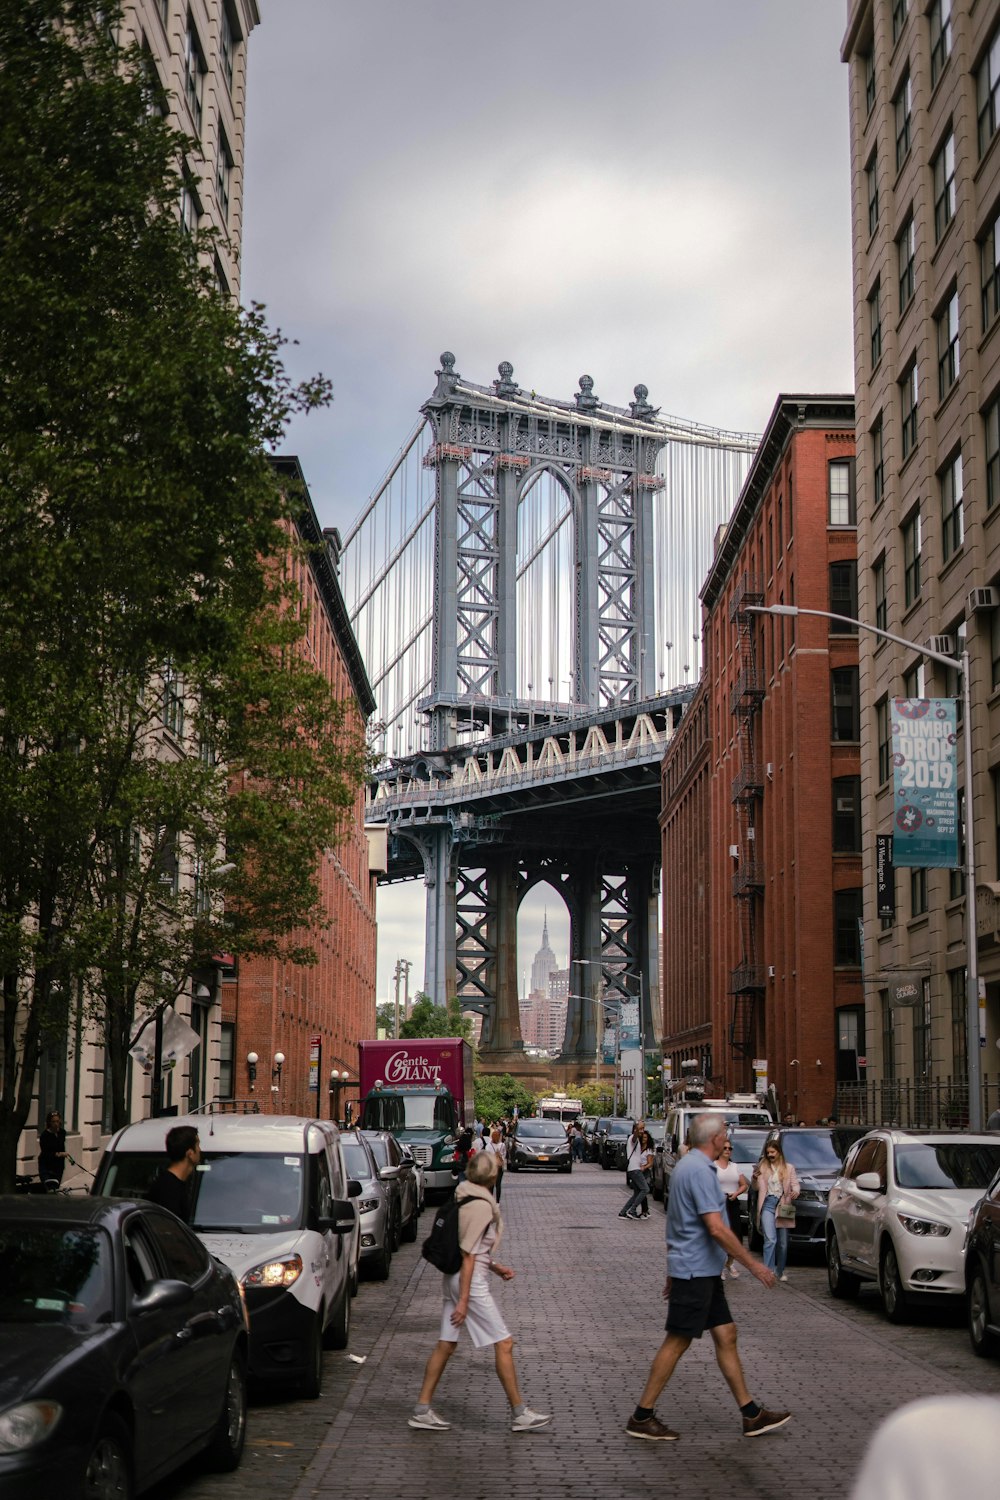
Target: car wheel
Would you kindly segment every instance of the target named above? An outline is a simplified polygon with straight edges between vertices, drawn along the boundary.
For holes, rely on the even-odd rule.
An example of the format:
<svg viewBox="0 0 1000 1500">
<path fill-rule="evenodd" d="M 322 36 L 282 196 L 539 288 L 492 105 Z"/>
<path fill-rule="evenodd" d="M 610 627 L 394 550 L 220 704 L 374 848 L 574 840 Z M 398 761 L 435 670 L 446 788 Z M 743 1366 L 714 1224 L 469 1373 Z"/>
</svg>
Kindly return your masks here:
<svg viewBox="0 0 1000 1500">
<path fill-rule="evenodd" d="M 885 1247 L 881 1256 L 879 1284 L 885 1314 L 891 1323 L 898 1324 L 907 1321 L 909 1308 L 906 1294 L 902 1286 L 896 1254 L 893 1246 L 890 1241 Z"/>
<path fill-rule="evenodd" d="M 657 1201 L 663 1201 L 664 1195 L 662 1182 L 658 1182 L 654 1181 L 651 1191 L 653 1198 Z"/>
<path fill-rule="evenodd" d="M 391 1245 L 393 1253 L 399 1252 L 402 1237 L 400 1215 L 397 1213 L 394 1217 L 392 1223 Z"/>
<path fill-rule="evenodd" d="M 324 1347 L 332 1349 L 342 1349 L 346 1347 L 349 1341 L 351 1314 L 351 1300 L 349 1286 L 344 1291 L 337 1310 L 331 1322 L 327 1324 L 323 1338 Z"/>
<path fill-rule="evenodd" d="M 313 1323 L 308 1342 L 306 1361 L 306 1372 L 301 1380 L 302 1393 L 306 1400 L 317 1400 L 321 1394 L 323 1369 L 322 1354 L 322 1331 L 321 1322 L 322 1314 L 318 1314 Z"/>
<path fill-rule="evenodd" d="M 352 1269 L 350 1277 L 350 1295 L 352 1298 L 358 1296 L 359 1286 L 359 1263 L 356 1261 Z"/>
<path fill-rule="evenodd" d="M 390 1227 L 387 1223 L 385 1228 L 382 1246 L 379 1253 L 366 1262 L 373 1279 L 383 1281 L 388 1279 L 390 1273 L 392 1254 L 390 1232 Z"/>
<path fill-rule="evenodd" d="M 401 1238 L 408 1242 L 414 1242 L 417 1237 L 418 1228 L 417 1217 L 417 1210 L 415 1206 L 411 1215 L 401 1232 Z"/>
<path fill-rule="evenodd" d="M 557 1169 L 560 1174 L 569 1174 L 572 1170 L 572 1162 L 565 1164 L 560 1164 Z"/>
<path fill-rule="evenodd" d="M 831 1296 L 838 1299 L 847 1299 L 857 1296 L 860 1284 L 860 1277 L 844 1270 L 841 1263 L 837 1238 L 835 1231 L 831 1229 L 826 1242 L 826 1253 L 828 1284 Z"/>
<path fill-rule="evenodd" d="M 83 1500 L 132 1500 L 134 1492 L 131 1437 L 125 1424 L 117 1416 L 109 1415 L 104 1421 L 86 1461 L 83 1477 Z"/>
<path fill-rule="evenodd" d="M 206 1463 L 217 1472 L 232 1472 L 239 1465 L 245 1443 L 247 1407 L 247 1378 L 243 1359 L 239 1351 L 234 1351 L 228 1375 L 223 1403 L 216 1429 L 205 1452 Z"/>
<path fill-rule="evenodd" d="M 968 1295 L 968 1324 L 970 1341 L 974 1353 L 980 1357 L 986 1357 L 1000 1353 L 1000 1344 L 995 1334 L 989 1330 L 989 1304 L 985 1278 L 981 1269 L 977 1267 L 971 1278 Z"/>
</svg>

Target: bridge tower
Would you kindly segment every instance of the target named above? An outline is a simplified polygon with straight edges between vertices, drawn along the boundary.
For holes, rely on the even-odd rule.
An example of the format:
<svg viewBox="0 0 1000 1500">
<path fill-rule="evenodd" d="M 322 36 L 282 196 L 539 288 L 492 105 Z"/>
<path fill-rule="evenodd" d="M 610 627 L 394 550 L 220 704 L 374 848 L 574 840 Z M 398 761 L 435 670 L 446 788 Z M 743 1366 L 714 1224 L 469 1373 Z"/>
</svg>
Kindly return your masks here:
<svg viewBox="0 0 1000 1500">
<path fill-rule="evenodd" d="M 454 354 L 442 353 L 435 391 L 422 408 L 433 438 L 423 462 L 435 472 L 433 638 L 430 692 L 418 704 L 429 725 L 428 750 L 421 759 L 428 778 L 448 763 L 461 742 L 495 742 L 499 755 L 507 742 L 577 721 L 606 718 L 655 697 L 653 492 L 664 484 L 655 462 L 667 438 L 641 384 L 627 410 L 600 402 L 586 374 L 571 402 L 543 399 L 518 387 L 507 361 L 490 387 L 473 385 L 456 372 Z M 543 878 L 560 888 L 570 913 L 572 966 L 564 1054 L 566 1063 L 594 1061 L 598 998 L 642 998 L 644 1035 L 654 1038 L 651 1004 L 657 970 L 655 899 L 656 843 L 624 851 L 570 841 L 546 856 L 490 821 L 467 814 L 425 818 L 395 830 L 420 852 L 426 888 L 426 990 L 440 1003 L 457 991 L 464 1005 L 484 1014 L 481 1050 L 498 1061 L 521 1050 L 516 967 L 517 910 L 524 893 Z M 542 476 L 563 491 L 572 532 L 572 644 L 567 696 L 526 692 L 518 665 L 518 519 L 520 506 Z"/>
</svg>

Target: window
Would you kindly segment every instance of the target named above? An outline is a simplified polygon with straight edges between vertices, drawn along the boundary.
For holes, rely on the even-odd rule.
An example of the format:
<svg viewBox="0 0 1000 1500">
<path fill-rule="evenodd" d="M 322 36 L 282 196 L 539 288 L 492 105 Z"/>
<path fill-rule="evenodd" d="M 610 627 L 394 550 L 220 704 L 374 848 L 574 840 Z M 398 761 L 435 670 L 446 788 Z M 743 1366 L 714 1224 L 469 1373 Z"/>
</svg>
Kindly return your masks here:
<svg viewBox="0 0 1000 1500">
<path fill-rule="evenodd" d="M 942 514 L 943 559 L 947 563 L 962 545 L 964 532 L 963 525 L 963 486 L 961 453 L 957 453 L 945 468 L 940 478 Z"/>
<path fill-rule="evenodd" d="M 926 675 L 923 662 L 919 661 L 904 674 L 903 683 L 903 696 L 910 699 L 922 699 L 926 697 Z"/>
<path fill-rule="evenodd" d="M 233 86 L 236 39 L 231 18 L 227 6 L 223 4 L 221 13 L 220 32 L 220 58 L 223 74 L 231 94 Z"/>
<path fill-rule="evenodd" d="M 782 496 L 779 494 L 776 501 L 776 539 L 778 555 L 780 556 L 784 548 L 783 517 L 783 503 Z"/>
<path fill-rule="evenodd" d="M 962 725 L 964 713 L 964 680 L 962 672 L 956 668 L 945 668 L 945 677 L 944 696 L 954 698 L 956 702 L 956 722 L 958 726 Z M 966 649 L 967 637 L 967 628 L 965 620 L 961 618 L 955 626 L 950 628 L 948 633 L 954 637 L 954 650 L 951 654 L 959 658 Z M 961 788 L 958 795 L 961 797 Z"/>
<path fill-rule="evenodd" d="M 981 158 L 997 130 L 998 118 L 998 98 L 1000 94 L 1000 29 L 993 36 L 978 68 L 976 78 L 977 90 L 978 149 Z"/>
<path fill-rule="evenodd" d="M 960 370 L 959 329 L 959 310 L 957 289 L 951 293 L 946 305 L 936 320 L 939 386 L 939 399 L 943 399 L 957 381 Z"/>
<path fill-rule="evenodd" d="M 909 608 L 919 596 L 921 591 L 921 528 L 919 508 L 902 526 L 904 562 L 904 597 L 905 607 Z"/>
<path fill-rule="evenodd" d="M 859 672 L 857 667 L 832 669 L 831 674 L 831 739 L 837 742 L 859 742 L 861 737 L 860 726 Z"/>
<path fill-rule="evenodd" d="M 864 1010 L 860 1007 L 844 1007 L 837 1010 L 837 1040 L 836 1076 L 838 1082 L 858 1082 L 860 1077 L 858 1058 L 864 1056 Z"/>
<path fill-rule="evenodd" d="M 853 460 L 838 460 L 828 464 L 828 474 L 829 524 L 833 526 L 856 526 L 856 504 Z"/>
<path fill-rule="evenodd" d="M 934 0 L 929 13 L 931 52 L 931 83 L 934 87 L 951 53 L 952 45 L 952 0 Z"/>
<path fill-rule="evenodd" d="M 953 132 L 950 130 L 932 163 L 934 204 L 934 226 L 935 244 L 939 241 L 955 214 L 955 149 Z"/>
<path fill-rule="evenodd" d="M 157 878 L 160 896 L 177 896 L 179 889 L 179 860 L 176 833 L 162 825 L 157 829 L 155 849 L 155 867 L 158 871 Z"/>
<path fill-rule="evenodd" d="M 951 1001 L 952 1038 L 952 1074 L 954 1079 L 964 1081 L 967 1073 L 967 1022 L 966 967 L 962 967 L 948 972 Z"/>
<path fill-rule="evenodd" d="M 194 191 L 188 182 L 184 181 L 181 189 L 179 211 L 180 227 L 186 235 L 192 236 L 197 232 L 200 215 L 198 204 Z"/>
<path fill-rule="evenodd" d="M 150 1214 L 142 1222 L 143 1231 L 151 1236 L 157 1244 L 168 1278 L 183 1281 L 191 1285 L 196 1285 L 211 1272 L 211 1260 L 200 1240 L 186 1228 L 173 1214 L 162 1212 L 154 1215 Z"/>
<path fill-rule="evenodd" d="M 895 158 L 897 171 L 901 168 L 909 153 L 911 143 L 912 85 L 909 73 L 907 72 L 894 101 L 895 131 Z"/>
<path fill-rule="evenodd" d="M 201 133 L 203 109 L 204 79 L 206 72 L 204 54 L 198 39 L 193 20 L 189 17 L 184 43 L 183 66 L 184 89 L 192 120 L 197 134 Z"/>
<path fill-rule="evenodd" d="M 831 613 L 845 616 L 852 622 L 857 621 L 857 565 L 855 559 L 831 564 L 829 568 L 829 606 Z M 857 627 L 855 623 L 848 623 L 844 620 L 831 620 L 829 629 L 831 634 L 857 634 Z"/>
<path fill-rule="evenodd" d="M 1000 219 L 999 215 L 992 221 L 980 246 L 982 311 L 984 333 L 991 327 L 1000 311 L 1000 236 L 997 232 Z"/>
<path fill-rule="evenodd" d="M 870 114 L 875 102 L 876 88 L 874 54 L 872 50 L 864 58 L 865 97 L 866 115 Z"/>
<path fill-rule="evenodd" d="M 965 893 L 966 888 L 965 867 L 966 859 L 964 805 L 964 787 L 959 787 L 958 792 L 958 829 L 959 833 L 958 848 L 959 865 L 949 869 L 949 900 L 960 899 Z"/>
<path fill-rule="evenodd" d="M 216 169 L 216 186 L 217 198 L 223 222 L 228 224 L 230 195 L 233 167 L 232 157 L 224 135 L 220 129 Z"/>
<path fill-rule="evenodd" d="M 209 915 L 212 909 L 211 888 L 209 880 L 210 860 L 204 853 L 200 852 L 195 856 L 194 871 L 193 908 L 195 917 L 203 917 Z"/>
<path fill-rule="evenodd" d="M 163 669 L 162 676 L 161 721 L 164 727 L 176 737 L 182 737 L 184 729 L 184 694 L 183 679 L 176 671 L 172 664 L 168 663 Z"/>
<path fill-rule="evenodd" d="M 887 698 L 882 698 L 876 705 L 876 728 L 878 767 L 878 781 L 880 785 L 886 783 L 889 779 L 892 764 L 890 750 L 891 743 L 889 706 Z"/>
<path fill-rule="evenodd" d="M 169 21 L 169 0 L 158 0 L 158 8 L 165 28 Z"/>
<path fill-rule="evenodd" d="M 914 1073 L 915 1078 L 926 1078 L 930 1073 L 932 1058 L 930 982 L 926 976 L 922 981 L 922 1000 L 913 1010 L 913 1039 Z"/>
<path fill-rule="evenodd" d="M 234 1089 L 235 1083 L 235 1023 L 223 1022 L 220 1026 L 219 1099 L 231 1099 L 235 1097 Z"/>
<path fill-rule="evenodd" d="M 860 887 L 834 891 L 835 954 L 834 961 L 836 966 L 860 967 L 860 922 L 862 914 L 862 891 Z"/>
<path fill-rule="evenodd" d="M 1000 399 L 995 399 L 986 410 L 984 414 L 986 459 L 986 472 L 987 508 L 991 509 L 1000 498 Z"/>
<path fill-rule="evenodd" d="M 872 566 L 875 607 L 875 618 L 874 623 L 877 629 L 887 630 L 887 612 L 886 569 L 885 556 L 883 552 Z"/>
<path fill-rule="evenodd" d="M 871 158 L 866 168 L 869 235 L 874 235 L 879 223 L 879 205 L 877 159 L 877 152 Z"/>
<path fill-rule="evenodd" d="M 889 1002 L 888 989 L 883 989 L 880 993 L 882 1072 L 883 1080 L 892 1081 L 895 1077 L 895 1042 L 894 1011 Z"/>
<path fill-rule="evenodd" d="M 902 433 L 902 454 L 904 462 L 916 446 L 918 433 L 917 423 L 918 401 L 918 367 L 914 359 L 900 382 Z"/>
<path fill-rule="evenodd" d="M 910 893 L 911 917 L 916 918 L 925 914 L 928 909 L 926 867 L 912 867 L 910 871 Z"/>
<path fill-rule="evenodd" d="M 873 490 L 873 509 L 877 509 L 883 501 L 885 492 L 883 426 L 881 415 L 871 433 Z"/>
<path fill-rule="evenodd" d="M 990 613 L 991 647 L 991 685 L 993 689 L 1000 687 L 1000 610 L 993 609 Z"/>
<path fill-rule="evenodd" d="M 897 41 L 907 17 L 909 5 L 909 0 L 892 0 L 892 28 L 893 44 Z"/>
<path fill-rule="evenodd" d="M 871 364 L 873 369 L 879 363 L 882 350 L 881 327 L 880 283 L 877 281 L 868 299 L 870 328 L 870 348 Z"/>
<path fill-rule="evenodd" d="M 834 779 L 833 784 L 833 853 L 861 853 L 861 784 L 859 775 Z"/>
<path fill-rule="evenodd" d="M 910 214 L 897 240 L 898 279 L 899 297 L 899 311 L 903 311 L 913 297 L 915 288 L 915 220 Z"/>
</svg>

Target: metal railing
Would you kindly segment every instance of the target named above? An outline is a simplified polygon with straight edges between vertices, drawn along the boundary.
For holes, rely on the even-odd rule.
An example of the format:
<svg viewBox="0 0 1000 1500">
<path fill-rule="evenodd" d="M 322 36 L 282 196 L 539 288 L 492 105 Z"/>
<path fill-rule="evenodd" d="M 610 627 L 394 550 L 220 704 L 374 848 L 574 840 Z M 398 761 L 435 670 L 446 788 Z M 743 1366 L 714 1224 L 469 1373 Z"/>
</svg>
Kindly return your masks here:
<svg viewBox="0 0 1000 1500">
<path fill-rule="evenodd" d="M 930 1130 L 967 1129 L 969 1121 L 969 1093 L 967 1083 L 946 1078 L 914 1081 L 909 1079 L 875 1081 L 863 1083 L 838 1083 L 836 1090 L 836 1117 L 842 1123 Z M 983 1081 L 983 1120 L 1000 1106 L 1000 1081 Z"/>
</svg>

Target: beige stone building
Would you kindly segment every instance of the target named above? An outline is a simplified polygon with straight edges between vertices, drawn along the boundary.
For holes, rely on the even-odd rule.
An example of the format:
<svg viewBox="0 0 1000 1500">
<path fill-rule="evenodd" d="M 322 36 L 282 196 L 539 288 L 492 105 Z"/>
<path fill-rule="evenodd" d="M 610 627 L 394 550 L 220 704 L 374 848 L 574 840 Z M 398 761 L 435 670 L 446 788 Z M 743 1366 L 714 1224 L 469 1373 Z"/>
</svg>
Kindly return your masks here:
<svg viewBox="0 0 1000 1500">
<path fill-rule="evenodd" d="M 851 0 L 841 55 L 849 67 L 857 442 L 856 520 L 858 532 L 859 618 L 906 638 L 954 656 L 969 646 L 974 761 L 973 796 L 980 974 L 985 981 L 985 1044 L 980 1054 L 993 1108 L 1000 1093 L 1000 921 L 995 893 L 1000 892 L 1000 213 L 1000 0 Z M 894 696 L 957 696 L 957 675 L 910 649 L 862 633 L 859 643 L 862 720 L 862 798 L 865 815 L 864 911 L 868 1082 L 900 1099 L 915 1105 L 914 1124 L 934 1113 L 960 1121 L 966 1070 L 966 999 L 965 875 L 961 870 L 896 868 L 894 919 L 876 915 L 875 835 L 892 831 L 892 749 L 888 701 Z M 918 1003 L 896 1010 L 889 1004 L 889 976 L 901 969 L 920 974 Z"/>
</svg>

